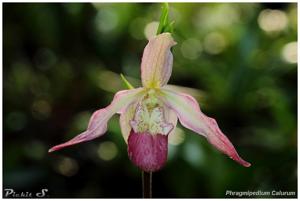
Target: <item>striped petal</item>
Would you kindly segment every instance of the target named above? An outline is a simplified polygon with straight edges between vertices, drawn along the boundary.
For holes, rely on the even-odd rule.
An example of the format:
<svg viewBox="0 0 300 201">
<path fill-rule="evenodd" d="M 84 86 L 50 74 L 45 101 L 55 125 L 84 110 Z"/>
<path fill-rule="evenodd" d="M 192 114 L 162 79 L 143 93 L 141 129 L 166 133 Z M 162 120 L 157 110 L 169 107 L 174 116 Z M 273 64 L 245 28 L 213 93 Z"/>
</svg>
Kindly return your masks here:
<svg viewBox="0 0 300 201">
<path fill-rule="evenodd" d="M 161 94 L 162 100 L 167 106 L 175 111 L 182 125 L 187 128 L 193 131 L 206 137 L 208 141 L 220 151 L 227 155 L 234 160 L 245 167 L 249 167 L 251 164 L 245 161 L 240 157 L 232 144 L 226 136 L 222 132 L 219 128 L 217 123 L 215 119 L 208 117 L 202 113 L 198 104 L 196 100 L 192 96 L 182 93 L 178 93 L 167 89 L 163 89 Z"/>
<path fill-rule="evenodd" d="M 88 127 L 86 131 L 78 135 L 72 139 L 62 144 L 57 145 L 51 148 L 49 151 L 50 152 L 56 151 L 63 148 L 76 144 L 83 142 L 92 140 L 103 135 L 107 130 L 107 125 L 108 121 L 113 115 L 124 107 L 126 107 L 134 101 L 140 96 L 141 96 L 142 88 L 137 88 L 139 89 L 126 90 L 117 92 L 111 104 L 105 108 L 95 111 L 89 121 Z"/>
<path fill-rule="evenodd" d="M 142 82 L 144 87 L 149 88 L 156 88 L 166 85 L 171 75 L 173 62 L 173 56 L 170 50 L 170 48 L 176 44 L 172 37 L 170 33 L 163 33 L 149 40 L 147 45 L 144 50 L 141 66 L 141 76 Z"/>
</svg>

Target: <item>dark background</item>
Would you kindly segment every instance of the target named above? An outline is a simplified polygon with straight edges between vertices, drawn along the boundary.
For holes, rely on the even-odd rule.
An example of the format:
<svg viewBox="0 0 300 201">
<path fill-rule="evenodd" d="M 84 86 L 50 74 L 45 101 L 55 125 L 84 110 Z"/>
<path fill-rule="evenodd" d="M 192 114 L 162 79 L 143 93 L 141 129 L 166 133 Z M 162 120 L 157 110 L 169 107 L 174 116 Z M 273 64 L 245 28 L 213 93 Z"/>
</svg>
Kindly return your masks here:
<svg viewBox="0 0 300 201">
<path fill-rule="evenodd" d="M 122 73 L 137 87 L 140 83 L 140 59 L 147 40 L 145 34 L 152 34 L 157 24 L 150 22 L 159 20 L 162 4 L 93 4 L 57 3 L 31 4 L 3 3 L 3 85 L 4 89 L 3 104 L 3 179 L 4 188 L 12 188 L 16 191 L 36 192 L 44 188 L 49 189 L 48 196 L 52 198 L 126 198 L 138 198 L 142 196 L 141 187 L 141 173 L 127 158 L 127 148 L 120 132 L 117 114 L 110 122 L 107 134 L 93 141 L 77 145 L 49 155 L 47 151 L 51 146 L 64 142 L 84 130 L 92 112 L 109 104 L 115 92 L 125 88 L 118 74 Z M 153 196 L 164 198 L 212 198 L 225 197 L 226 190 L 239 191 L 270 191 L 274 190 L 297 191 L 297 49 L 297 4 L 236 4 L 170 3 L 170 16 L 175 22 L 175 30 L 173 35 L 178 44 L 174 48 L 174 66 L 170 84 L 185 86 L 185 90 L 197 98 L 203 111 L 208 115 L 217 119 L 220 127 L 233 143 L 242 157 L 253 164 L 250 168 L 244 168 L 217 151 L 203 138 L 180 126 L 174 139 L 170 139 L 169 156 L 166 167 L 153 175 Z"/>
</svg>

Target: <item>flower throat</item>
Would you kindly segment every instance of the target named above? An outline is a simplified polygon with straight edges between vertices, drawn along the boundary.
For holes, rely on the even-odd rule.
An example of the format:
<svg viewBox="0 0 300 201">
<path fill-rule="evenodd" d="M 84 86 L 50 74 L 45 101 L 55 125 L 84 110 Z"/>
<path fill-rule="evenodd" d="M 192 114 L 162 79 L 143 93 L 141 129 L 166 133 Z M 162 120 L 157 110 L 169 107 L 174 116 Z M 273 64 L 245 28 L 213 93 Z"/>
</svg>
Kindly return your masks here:
<svg viewBox="0 0 300 201">
<path fill-rule="evenodd" d="M 168 135 L 171 130 L 172 130 L 174 126 L 165 120 L 164 109 L 162 105 L 155 95 L 155 91 L 151 88 L 149 91 L 144 97 L 140 103 L 138 103 L 135 114 L 134 118 L 130 123 L 135 133 L 148 133 L 152 135 L 158 134 L 167 135 Z"/>
</svg>

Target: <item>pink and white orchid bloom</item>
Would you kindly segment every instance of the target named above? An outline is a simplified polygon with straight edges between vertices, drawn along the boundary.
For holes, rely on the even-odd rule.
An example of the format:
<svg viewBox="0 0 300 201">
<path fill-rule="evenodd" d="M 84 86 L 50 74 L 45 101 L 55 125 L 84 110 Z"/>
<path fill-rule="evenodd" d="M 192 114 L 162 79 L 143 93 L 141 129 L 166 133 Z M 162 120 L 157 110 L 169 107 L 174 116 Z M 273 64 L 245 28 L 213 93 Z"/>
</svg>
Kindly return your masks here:
<svg viewBox="0 0 300 201">
<path fill-rule="evenodd" d="M 83 142 L 92 140 L 103 135 L 107 130 L 107 124 L 110 118 L 116 113 L 120 113 L 120 124 L 122 133 L 128 145 L 128 155 L 132 162 L 144 171 L 149 172 L 157 171 L 163 167 L 167 159 L 168 145 L 168 135 L 176 128 L 177 118 L 183 126 L 205 137 L 216 148 L 240 164 L 246 167 L 251 165 L 240 157 L 232 144 L 219 128 L 215 119 L 208 117 L 202 113 L 197 102 L 192 96 L 169 89 L 166 85 L 171 75 L 173 60 L 173 56 L 170 50 L 176 43 L 173 39 L 170 33 L 162 33 L 149 40 L 147 45 L 144 50 L 141 66 L 141 76 L 143 87 L 139 88 L 121 91 L 117 92 L 111 104 L 105 108 L 94 112 L 89 122 L 87 130 L 65 143 L 55 146 L 48 151 L 50 152 L 55 151 L 65 147 Z"/>
</svg>

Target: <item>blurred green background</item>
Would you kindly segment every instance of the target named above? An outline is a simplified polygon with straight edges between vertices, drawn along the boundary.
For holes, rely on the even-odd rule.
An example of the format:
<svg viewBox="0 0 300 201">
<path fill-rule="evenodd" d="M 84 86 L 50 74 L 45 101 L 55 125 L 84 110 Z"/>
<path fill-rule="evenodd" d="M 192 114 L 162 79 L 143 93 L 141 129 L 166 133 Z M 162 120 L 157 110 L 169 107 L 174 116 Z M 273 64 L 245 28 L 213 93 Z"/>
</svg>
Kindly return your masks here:
<svg viewBox="0 0 300 201">
<path fill-rule="evenodd" d="M 64 142 L 86 129 L 88 120 L 93 111 L 108 105 L 116 91 L 126 88 L 118 75 L 122 73 L 136 86 L 140 85 L 140 60 L 148 38 L 156 32 L 162 4 L 134 3 L 111 4 L 93 3 L 43 3 L 35 4 L 3 3 L 3 85 L 4 89 L 3 140 L 3 170 L 4 188 L 12 188 L 18 191 L 38 191 L 43 188 L 49 188 L 48 196 L 52 198 L 58 197 L 81 198 L 86 197 L 121 198 L 142 197 L 141 173 L 128 159 L 126 145 L 121 135 L 116 114 L 110 122 L 107 134 L 93 141 L 77 145 L 49 155 L 47 151 L 51 146 Z M 250 168 L 244 168 L 217 151 L 203 138 L 184 128 L 179 125 L 175 136 L 170 139 L 169 156 L 166 167 L 153 175 L 153 196 L 159 198 L 214 198 L 225 197 L 226 190 L 239 191 L 270 191 L 274 190 L 297 191 L 297 4 L 218 3 L 214 4 L 194 3 L 170 3 L 170 18 L 175 21 L 175 31 L 173 35 L 178 44 L 174 48 L 174 66 L 170 84 L 185 86 L 184 90 L 197 98 L 203 111 L 209 116 L 216 118 L 220 127 L 233 143 L 242 157 L 253 164 Z"/>
</svg>

